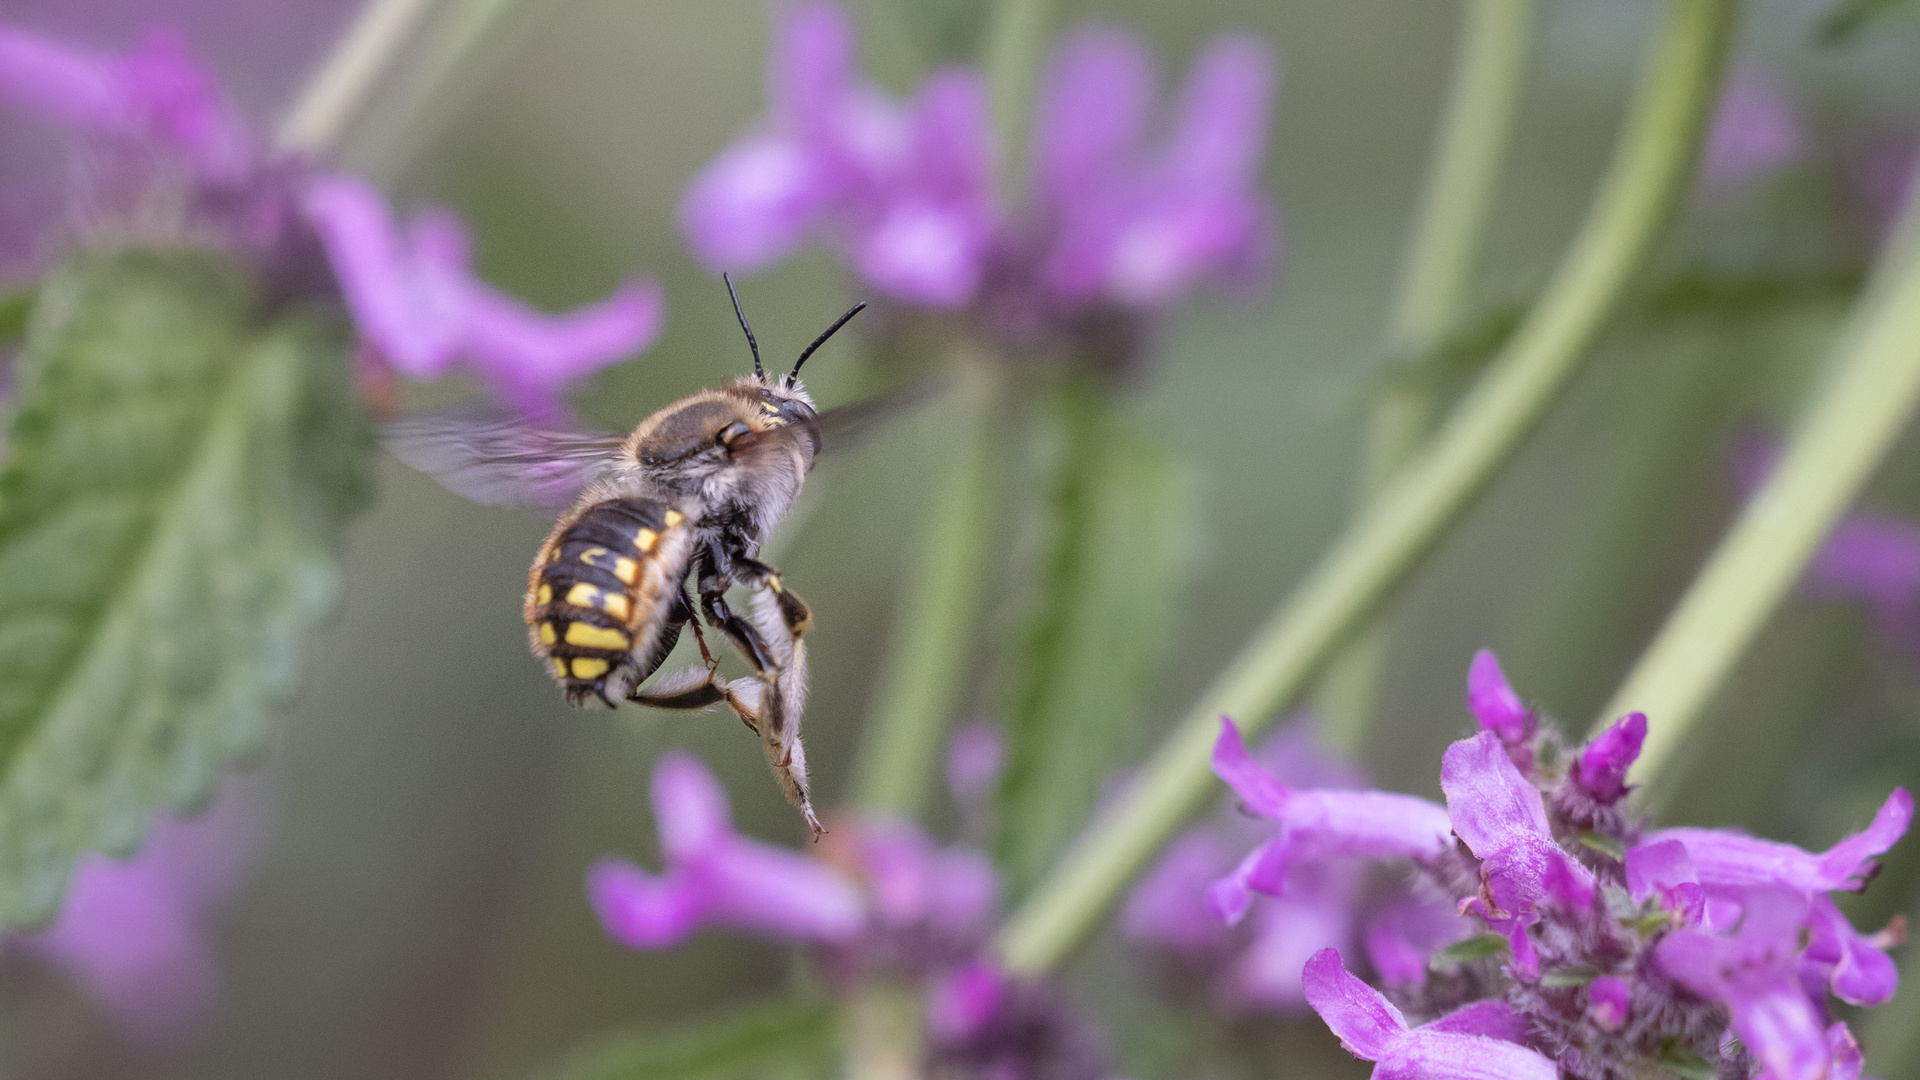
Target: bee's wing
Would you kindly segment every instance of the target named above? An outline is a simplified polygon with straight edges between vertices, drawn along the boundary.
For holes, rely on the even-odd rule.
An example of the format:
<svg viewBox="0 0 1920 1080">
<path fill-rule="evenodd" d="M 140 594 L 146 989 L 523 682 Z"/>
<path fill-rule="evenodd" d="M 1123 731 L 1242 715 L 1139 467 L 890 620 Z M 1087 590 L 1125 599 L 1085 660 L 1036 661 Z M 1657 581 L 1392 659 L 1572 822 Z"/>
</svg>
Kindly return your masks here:
<svg viewBox="0 0 1920 1080">
<path fill-rule="evenodd" d="M 465 414 L 430 414 L 396 421 L 382 426 L 381 443 L 402 462 L 433 477 L 450 490 L 481 504 L 557 508 L 573 501 L 583 489 L 615 462 L 626 437 L 614 433 L 563 431 L 537 428 L 500 416 Z"/>
<path fill-rule="evenodd" d="M 934 379 L 922 379 L 875 393 L 865 398 L 828 409 L 820 413 L 817 418 L 823 450 L 840 451 L 870 434 L 881 421 L 915 408 L 937 394 L 941 383 Z"/>
</svg>

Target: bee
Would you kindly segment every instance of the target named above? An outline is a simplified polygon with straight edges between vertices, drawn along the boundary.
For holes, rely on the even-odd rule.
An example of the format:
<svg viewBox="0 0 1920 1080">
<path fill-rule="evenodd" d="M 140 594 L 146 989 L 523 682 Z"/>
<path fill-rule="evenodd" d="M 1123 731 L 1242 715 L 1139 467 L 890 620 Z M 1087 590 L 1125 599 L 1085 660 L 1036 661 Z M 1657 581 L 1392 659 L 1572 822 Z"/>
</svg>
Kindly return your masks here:
<svg viewBox="0 0 1920 1080">
<path fill-rule="evenodd" d="M 661 407 L 627 434 L 552 431 L 509 421 L 426 416 L 388 424 L 383 439 L 397 457 L 462 495 L 483 503 L 572 507 L 561 514 L 533 561 L 523 607 L 531 648 L 575 707 L 630 701 L 659 709 L 692 710 L 724 703 L 759 737 L 774 778 L 817 837 L 823 830 L 811 806 L 800 726 L 809 681 L 804 636 L 812 624 L 811 611 L 776 569 L 757 559 L 762 544 L 787 513 L 822 447 L 824 433 L 868 411 L 858 404 L 820 413 L 798 375 L 813 353 L 866 306 L 857 303 L 810 343 L 784 376 L 767 374 L 757 344 L 729 277 L 725 283 L 754 360 L 752 373 Z M 700 619 L 727 639 L 753 671 L 740 679 L 721 678 Z M 695 635 L 703 663 L 647 684 L 689 627 Z M 748 609 L 736 612 L 725 596 L 735 584 L 752 590 Z"/>
</svg>

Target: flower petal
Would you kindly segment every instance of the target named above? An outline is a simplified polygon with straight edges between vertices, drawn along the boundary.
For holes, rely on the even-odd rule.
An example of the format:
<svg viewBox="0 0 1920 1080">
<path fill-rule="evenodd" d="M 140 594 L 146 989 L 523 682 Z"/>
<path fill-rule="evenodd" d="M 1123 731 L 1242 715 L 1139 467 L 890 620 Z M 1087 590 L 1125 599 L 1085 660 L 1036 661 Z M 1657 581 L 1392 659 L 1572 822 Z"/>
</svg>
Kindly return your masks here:
<svg viewBox="0 0 1920 1080">
<path fill-rule="evenodd" d="M 1245 856 L 1230 874 L 1211 884 L 1206 890 L 1206 901 L 1209 910 L 1226 925 L 1236 925 L 1245 917 L 1255 891 L 1277 896 L 1284 892 L 1289 847 L 1283 837 L 1259 845 Z"/>
<path fill-rule="evenodd" d="M 663 857 L 669 866 L 703 858 L 734 837 L 726 792 L 698 758 L 681 751 L 669 751 L 658 760 L 653 773 L 650 791 Z"/>
<path fill-rule="evenodd" d="M 1063 39 L 1050 60 L 1036 110 L 1032 155 L 1040 188 L 1056 205 L 1065 205 L 1084 195 L 1087 185 L 1121 165 L 1142 135 L 1151 103 L 1154 79 L 1152 55 L 1138 35 L 1111 26 L 1097 25 L 1076 29 Z"/>
<path fill-rule="evenodd" d="M 1831 965 L 1830 986 L 1835 996 L 1851 1004 L 1866 1007 L 1878 1006 L 1891 999 L 1897 989 L 1899 979 L 1897 967 L 1871 936 L 1860 934 L 1827 895 L 1815 895 L 1810 908 L 1811 939 L 1807 956 Z"/>
<path fill-rule="evenodd" d="M 1373 1080 L 1557 1080 L 1561 1072 L 1551 1059 L 1516 1043 L 1481 1036 L 1417 1029 L 1399 1043 L 1389 1055 L 1381 1059 L 1373 1074 Z"/>
<path fill-rule="evenodd" d="M 724 150 L 695 177 L 682 199 L 677 217 L 692 253 L 711 271 L 759 269 L 795 250 L 809 229 L 821 221 L 842 189 L 818 157 L 797 141 L 784 135 L 764 135 L 740 141 Z"/>
<path fill-rule="evenodd" d="M 1541 793 L 1519 773 L 1495 732 L 1488 731 L 1451 745 L 1443 758 L 1442 782 L 1454 831 L 1482 861 L 1496 902 L 1510 912 L 1520 913 L 1550 895 L 1564 906 L 1575 908 L 1590 900 L 1595 886 L 1591 875 L 1553 842 Z"/>
<path fill-rule="evenodd" d="M 948 1044 L 964 1042 L 980 1034 L 1005 1001 L 1007 990 L 1006 980 L 991 961 L 976 960 L 937 980 L 928 1000 L 928 1027 L 935 1040 Z"/>
<path fill-rule="evenodd" d="M 412 262 L 383 196 L 367 182 L 340 174 L 310 179 L 302 202 L 332 265 L 351 315 L 362 335 L 400 372 L 414 378 L 435 378 L 443 372 L 460 346 L 463 318 L 459 295 L 439 284 L 466 269 L 430 264 L 424 280 Z M 442 245 L 429 253 L 444 257 L 451 254 L 451 239 L 442 232 Z"/>
<path fill-rule="evenodd" d="M 478 282 L 472 283 L 466 314 L 467 346 L 478 372 L 502 402 L 523 416 L 544 420 L 565 415 L 559 389 L 568 382 L 642 351 L 652 343 L 664 323 L 664 298 L 658 283 L 630 280 L 605 300 L 558 314 L 544 313 Z"/>
<path fill-rule="evenodd" d="M 867 924 L 865 904 L 857 887 L 826 864 L 788 850 L 737 836 L 688 869 L 697 873 L 706 895 L 710 921 L 794 943 L 839 943 L 855 938 Z"/>
<path fill-rule="evenodd" d="M 1228 785 L 1249 809 L 1264 816 L 1277 819 L 1284 817 L 1291 790 L 1259 766 L 1247 751 L 1236 725 L 1230 718 L 1222 716 L 1221 729 L 1212 751 L 1211 764 L 1213 772 Z"/>
<path fill-rule="evenodd" d="M 1631 991 L 1626 981 L 1610 976 L 1601 976 L 1593 980 L 1588 987 L 1587 1017 L 1597 1026 L 1608 1031 L 1617 1031 L 1624 1026 L 1630 1015 L 1631 1001 Z"/>
<path fill-rule="evenodd" d="M 1872 867 L 1873 859 L 1891 849 L 1908 831 L 1914 817 L 1914 799 L 1905 788 L 1896 788 L 1883 803 L 1868 828 L 1843 840 L 1830 849 L 1820 859 L 1820 870 L 1831 879 L 1843 881 L 1836 888 L 1863 888 Z"/>
<path fill-rule="evenodd" d="M 1379 992 L 1346 970 L 1338 950 L 1329 948 L 1316 953 L 1306 964 L 1303 973 L 1305 994 L 1309 1003 L 1351 1054 L 1366 1060 L 1379 1061 L 1407 1037 L 1408 1027 L 1403 1014 Z"/>
<path fill-rule="evenodd" d="M 589 900 L 608 936 L 637 950 L 655 950 L 674 945 L 690 937 L 704 916 L 704 898 L 697 884 L 682 876 L 653 877 L 625 860 L 609 858 L 598 860 L 589 870 L 587 887 Z"/>
<path fill-rule="evenodd" d="M 1793 845 L 1756 838 L 1724 830 L 1689 827 L 1661 830 L 1649 835 L 1646 841 L 1675 840 L 1684 844 L 1695 867 L 1701 885 L 1709 889 L 1737 889 L 1777 882 L 1808 895 L 1839 889 L 1854 889 L 1862 886 L 1875 858 L 1904 836 L 1912 819 L 1913 799 L 1905 789 L 1894 790 L 1867 829 L 1841 841 L 1825 853 L 1816 855 Z"/>
<path fill-rule="evenodd" d="M 1253 941 L 1234 965 L 1230 976 L 1236 995 L 1261 1006 L 1284 1010 L 1297 1009 L 1306 1004 L 1303 976 L 1304 965 L 1320 950 L 1349 943 L 1354 931 L 1354 897 L 1348 891 L 1316 891 L 1297 888 L 1284 897 L 1267 901 L 1255 914 Z"/>
<path fill-rule="evenodd" d="M 1468 675 L 1468 703 L 1483 729 L 1496 733 L 1504 743 L 1517 744 L 1531 738 L 1537 722 L 1535 714 L 1525 706 L 1506 678 L 1494 653 L 1487 649 L 1481 649 L 1473 656 Z"/>
<path fill-rule="evenodd" d="M 1243 188 L 1252 185 L 1261 167 L 1268 124 L 1268 113 L 1278 76 L 1270 51 L 1261 40 L 1247 35 L 1229 34 L 1213 39 L 1194 62 L 1182 89 L 1166 157 L 1167 166 L 1180 183 L 1217 188 Z"/>
<path fill-rule="evenodd" d="M 1613 803 L 1627 793 L 1626 775 L 1639 754 L 1647 732 L 1647 717 L 1636 711 L 1617 721 L 1599 736 L 1592 740 L 1582 752 L 1576 764 L 1575 775 L 1580 785 L 1597 800 L 1603 803 Z"/>
<path fill-rule="evenodd" d="M 1525 1017 L 1504 1000 L 1493 998 L 1470 1003 L 1415 1029 L 1419 1031 L 1474 1035 L 1515 1043 L 1524 1043 L 1528 1024 Z"/>
</svg>

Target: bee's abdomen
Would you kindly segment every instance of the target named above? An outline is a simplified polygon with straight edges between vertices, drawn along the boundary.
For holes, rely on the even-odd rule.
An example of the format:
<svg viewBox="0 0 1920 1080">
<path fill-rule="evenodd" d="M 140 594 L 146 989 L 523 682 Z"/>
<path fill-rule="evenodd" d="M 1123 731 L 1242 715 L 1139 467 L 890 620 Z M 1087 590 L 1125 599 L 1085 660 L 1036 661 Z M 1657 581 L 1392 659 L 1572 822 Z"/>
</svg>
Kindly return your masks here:
<svg viewBox="0 0 1920 1080">
<path fill-rule="evenodd" d="M 629 663 L 633 654 L 649 654 L 685 571 L 687 544 L 685 517 L 657 498 L 626 498 L 594 503 L 557 527 L 536 561 L 526 613 L 536 654 L 549 660 L 554 675 L 566 684 L 570 699 L 600 692 L 609 673 Z"/>
</svg>

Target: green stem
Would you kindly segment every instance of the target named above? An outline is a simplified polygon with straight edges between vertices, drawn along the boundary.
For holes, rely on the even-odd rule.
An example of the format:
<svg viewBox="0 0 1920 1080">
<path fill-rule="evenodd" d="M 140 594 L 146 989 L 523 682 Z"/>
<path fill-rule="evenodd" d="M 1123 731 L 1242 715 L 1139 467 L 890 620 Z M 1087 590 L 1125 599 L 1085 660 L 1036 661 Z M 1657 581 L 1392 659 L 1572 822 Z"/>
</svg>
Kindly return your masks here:
<svg viewBox="0 0 1920 1080">
<path fill-rule="evenodd" d="M 401 48 L 416 35 L 435 5 L 435 0 L 369 0 L 345 35 L 305 87 L 281 123 L 276 137 L 283 149 L 326 157 L 338 149 L 350 124 L 371 97 L 373 90 L 391 69 Z"/>
<path fill-rule="evenodd" d="M 944 734 L 956 704 L 961 678 L 967 668 L 993 522 L 995 445 L 990 379 L 983 367 L 956 393 L 945 410 L 956 428 L 943 472 L 935 481 L 920 552 L 908 579 L 901 622 L 869 720 L 855 775 L 853 802 L 865 810 L 911 818 L 922 810 L 929 781 L 936 772 Z"/>
<path fill-rule="evenodd" d="M 1387 332 L 1388 350 L 1394 356 L 1425 356 L 1435 349 L 1460 318 L 1480 253 L 1518 107 L 1528 61 L 1535 0 L 1472 0 L 1467 11 L 1446 110 L 1439 132 L 1435 156 Z M 1397 381 L 1383 390 L 1371 421 L 1362 488 L 1363 498 L 1376 498 L 1430 436 L 1439 411 L 1430 382 Z M 1329 745 L 1351 756 L 1362 744 L 1387 643 L 1385 627 L 1373 626 L 1340 655 L 1325 680 L 1320 721 Z"/>
<path fill-rule="evenodd" d="M 1043 49 L 1051 18 L 1051 0 L 994 0 L 984 44 L 984 65 L 989 89 L 991 113 L 1001 155 L 1001 197 L 1010 206 L 1022 188 L 1025 139 L 1031 103 L 1037 85 Z"/>
<path fill-rule="evenodd" d="M 923 1021 L 926 1006 L 923 997 L 915 989 L 884 979 L 875 979 L 861 983 L 843 1008 L 844 1042 L 849 1051 L 842 1074 L 846 1080 L 916 1080 L 923 1075 L 924 1038 Z"/>
<path fill-rule="evenodd" d="M 1890 242 L 1838 342 L 1828 380 L 1781 455 L 1778 464 L 1715 551 L 1602 714 L 1607 721 L 1629 711 L 1644 711 L 1653 720 L 1634 774 L 1642 780 L 1671 780 L 1676 758 L 1711 697 L 1787 595 L 1846 508 L 1853 503 L 1920 401 L 1920 197 L 1910 201 L 1903 227 Z"/>
<path fill-rule="evenodd" d="M 1397 477 L 1218 679 L 1144 767 L 1127 796 L 1100 818 L 1006 925 L 996 945 L 1009 969 L 1038 974 L 1056 964 L 1088 932 L 1129 879 L 1213 789 L 1207 764 L 1221 714 L 1234 714 L 1251 734 L 1260 731 L 1432 547 L 1546 411 L 1643 268 L 1666 220 L 1686 190 L 1738 11 L 1738 0 L 1673 0 L 1613 159 L 1586 223 L 1539 302 L 1424 454 Z"/>
</svg>

